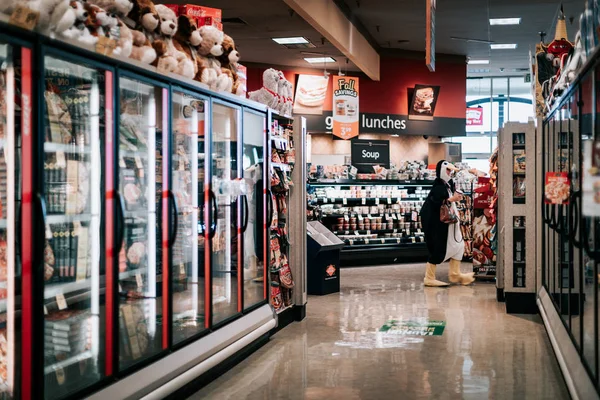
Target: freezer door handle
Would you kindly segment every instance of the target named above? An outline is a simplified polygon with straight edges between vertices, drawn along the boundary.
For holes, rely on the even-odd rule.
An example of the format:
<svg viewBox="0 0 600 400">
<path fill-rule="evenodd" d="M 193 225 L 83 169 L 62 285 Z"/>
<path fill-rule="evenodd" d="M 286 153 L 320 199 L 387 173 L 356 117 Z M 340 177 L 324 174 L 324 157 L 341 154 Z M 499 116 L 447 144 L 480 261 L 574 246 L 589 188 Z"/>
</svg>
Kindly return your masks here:
<svg viewBox="0 0 600 400">
<path fill-rule="evenodd" d="M 41 222 L 41 233 L 37 251 L 35 251 L 34 258 L 34 265 L 38 265 L 44 261 L 44 253 L 46 237 L 46 224 L 47 216 L 46 205 L 44 197 L 38 193 L 36 193 L 36 198 L 38 205 L 39 209 L 38 209 Z"/>
<path fill-rule="evenodd" d="M 123 243 L 125 235 L 125 208 L 124 199 L 122 195 L 116 190 L 116 196 L 118 200 L 118 216 L 117 223 L 119 228 L 118 228 L 116 252 L 118 255 L 123 247 Z"/>
<path fill-rule="evenodd" d="M 218 217 L 218 206 L 217 202 L 216 197 L 211 188 L 209 191 L 210 205 L 212 209 L 212 213 L 209 230 L 209 238 L 212 239 L 216 234 L 217 223 Z"/>
<path fill-rule="evenodd" d="M 268 203 L 268 213 L 269 217 L 268 222 L 268 226 L 271 226 L 273 222 L 273 218 L 274 210 L 273 204 L 272 193 L 270 189 L 267 189 Z"/>
<path fill-rule="evenodd" d="M 178 222 L 179 213 L 179 209 L 176 198 L 174 194 L 170 189 L 168 192 L 168 196 L 172 203 L 173 207 L 173 212 L 174 216 L 173 221 L 173 225 L 170 239 L 169 240 L 169 246 L 171 247 L 174 245 L 177 238 Z"/>
<path fill-rule="evenodd" d="M 242 195 L 243 201 L 243 208 L 244 206 L 243 212 L 244 218 L 242 228 L 242 233 L 245 233 L 247 229 L 249 220 L 249 205 L 247 195 Z"/>
</svg>

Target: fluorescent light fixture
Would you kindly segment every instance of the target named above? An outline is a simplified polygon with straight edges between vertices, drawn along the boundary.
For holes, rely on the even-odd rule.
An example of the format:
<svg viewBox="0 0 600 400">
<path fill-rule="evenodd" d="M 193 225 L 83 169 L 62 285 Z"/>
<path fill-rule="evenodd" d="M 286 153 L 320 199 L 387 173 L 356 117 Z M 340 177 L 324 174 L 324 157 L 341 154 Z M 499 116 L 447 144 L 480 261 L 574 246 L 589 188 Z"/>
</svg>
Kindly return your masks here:
<svg viewBox="0 0 600 400">
<path fill-rule="evenodd" d="M 283 37 L 281 38 L 272 38 L 272 40 L 279 44 L 283 45 L 302 44 L 306 44 L 310 42 L 305 38 L 303 37 Z"/>
<path fill-rule="evenodd" d="M 490 44 L 490 48 L 493 50 L 506 49 L 515 49 L 517 48 L 517 44 L 513 44 L 515 43 L 511 44 Z"/>
<path fill-rule="evenodd" d="M 488 64 L 491 62 L 487 59 L 469 59 L 467 63 L 470 65 L 481 65 Z"/>
<path fill-rule="evenodd" d="M 337 61 L 331 57 L 310 57 L 308 58 L 304 58 L 305 61 L 312 64 L 325 63 L 332 63 Z"/>
<path fill-rule="evenodd" d="M 520 16 L 519 18 L 493 18 L 489 19 L 490 25 L 519 25 L 521 21 L 521 20 Z"/>
</svg>

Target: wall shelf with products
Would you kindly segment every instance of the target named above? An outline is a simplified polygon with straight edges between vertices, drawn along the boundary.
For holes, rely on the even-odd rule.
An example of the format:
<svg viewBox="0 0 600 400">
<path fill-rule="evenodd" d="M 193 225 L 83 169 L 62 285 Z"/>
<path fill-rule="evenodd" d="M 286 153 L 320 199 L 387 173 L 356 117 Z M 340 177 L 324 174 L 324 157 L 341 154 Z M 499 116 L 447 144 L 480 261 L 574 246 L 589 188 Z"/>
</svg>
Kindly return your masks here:
<svg viewBox="0 0 600 400">
<path fill-rule="evenodd" d="M 309 207 L 318 207 L 319 220 L 346 244 L 341 253 L 342 266 L 410 261 L 422 261 L 426 259 L 427 252 L 419 214 L 422 205 L 428 194 L 431 181 L 391 181 L 339 180 L 331 182 L 322 181 L 309 181 L 307 200 Z"/>
</svg>

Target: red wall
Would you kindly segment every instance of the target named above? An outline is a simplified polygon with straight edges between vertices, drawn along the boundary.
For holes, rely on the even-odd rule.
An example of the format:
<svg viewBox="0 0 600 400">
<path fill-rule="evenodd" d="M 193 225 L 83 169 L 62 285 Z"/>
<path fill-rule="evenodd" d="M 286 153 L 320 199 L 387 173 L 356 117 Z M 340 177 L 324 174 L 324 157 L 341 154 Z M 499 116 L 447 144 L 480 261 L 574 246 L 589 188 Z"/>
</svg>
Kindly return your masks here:
<svg viewBox="0 0 600 400">
<path fill-rule="evenodd" d="M 429 72 L 423 60 L 391 58 L 381 58 L 381 81 L 377 82 L 366 78 L 360 80 L 360 111 L 370 113 L 408 115 L 408 94 L 407 90 L 417 84 L 439 85 L 441 88 L 435 112 L 435 117 L 465 118 L 466 108 L 466 64 L 436 62 L 436 72 Z M 263 68 L 256 68 L 248 67 L 248 91 L 258 90 L 262 85 L 262 78 Z M 330 79 L 328 92 L 324 108 L 326 110 L 332 110 L 332 80 Z M 297 72 L 292 68 L 283 70 L 284 74 L 289 81 L 295 84 Z M 317 70 L 313 72 L 302 72 L 302 74 L 319 75 L 323 72 Z"/>
</svg>

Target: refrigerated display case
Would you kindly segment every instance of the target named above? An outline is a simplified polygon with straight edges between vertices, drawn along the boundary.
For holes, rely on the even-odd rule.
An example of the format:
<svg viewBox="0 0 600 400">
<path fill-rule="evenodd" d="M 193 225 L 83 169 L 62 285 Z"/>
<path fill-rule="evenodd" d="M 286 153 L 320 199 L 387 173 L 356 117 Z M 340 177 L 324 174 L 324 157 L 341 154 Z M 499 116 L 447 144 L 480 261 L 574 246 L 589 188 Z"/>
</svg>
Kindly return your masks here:
<svg viewBox="0 0 600 400">
<path fill-rule="evenodd" d="M 429 190 L 430 181 L 404 181 L 382 180 L 365 181 L 348 179 L 333 181 L 310 181 L 308 202 L 320 209 L 318 213 L 323 224 L 345 242 L 346 246 L 341 250 L 341 265 L 372 264 L 375 258 L 380 262 L 396 262 L 398 258 L 406 260 L 426 260 L 427 252 L 419 212 Z"/>
<path fill-rule="evenodd" d="M 227 94 L 215 93 L 195 81 L 157 73 L 155 68 L 100 54 L 91 49 L 45 37 L 0 23 L 0 29 L 31 41 L 11 45 L 0 36 L 0 260 L 0 398 L 140 398 L 150 394 L 162 397 L 227 361 L 238 352 L 265 344 L 279 319 L 269 303 L 270 274 L 269 179 L 271 138 L 267 129 L 275 114 L 263 105 Z M 306 295 L 302 271 L 294 271 L 295 285 L 291 301 L 305 309 Z M 306 257 L 300 239 L 293 257 Z M 295 133 L 290 142 L 304 140 Z M 297 215 L 304 219 L 305 207 Z M 297 198 L 304 192 L 293 189 Z"/>
</svg>

